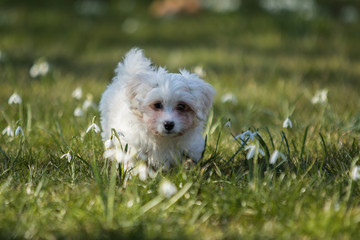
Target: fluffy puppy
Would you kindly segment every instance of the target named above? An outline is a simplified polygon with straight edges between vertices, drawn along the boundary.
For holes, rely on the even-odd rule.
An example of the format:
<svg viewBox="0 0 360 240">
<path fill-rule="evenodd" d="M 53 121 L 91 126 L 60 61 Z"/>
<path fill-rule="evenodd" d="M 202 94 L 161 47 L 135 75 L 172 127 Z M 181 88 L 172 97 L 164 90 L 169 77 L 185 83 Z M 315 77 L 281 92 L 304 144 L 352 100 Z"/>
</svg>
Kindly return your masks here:
<svg viewBox="0 0 360 240">
<path fill-rule="evenodd" d="M 123 61 L 119 63 L 115 71 L 116 75 L 103 94 L 100 103 L 101 124 L 103 131 L 103 139 L 105 143 L 105 157 L 114 159 L 123 164 L 124 169 L 129 169 L 133 167 L 136 159 L 144 159 L 148 165 L 157 168 L 163 167 L 168 168 L 187 156 L 197 162 L 201 158 L 205 143 L 202 133 L 204 123 L 212 104 L 215 91 L 212 86 L 201 79 L 198 75 L 182 70 L 178 73 L 169 73 L 165 68 L 152 66 L 151 61 L 144 56 L 142 50 L 132 49 L 126 55 Z"/>
</svg>

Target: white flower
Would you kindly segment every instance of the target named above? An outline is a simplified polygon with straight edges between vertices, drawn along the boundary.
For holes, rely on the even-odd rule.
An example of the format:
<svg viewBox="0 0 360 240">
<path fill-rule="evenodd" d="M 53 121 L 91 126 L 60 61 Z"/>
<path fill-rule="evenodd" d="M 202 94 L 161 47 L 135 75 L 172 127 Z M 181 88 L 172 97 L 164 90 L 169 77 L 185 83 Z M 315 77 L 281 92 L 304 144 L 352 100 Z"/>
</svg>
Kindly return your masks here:
<svg viewBox="0 0 360 240">
<path fill-rule="evenodd" d="M 286 118 L 283 123 L 283 128 L 292 128 L 293 125 L 292 124 L 291 120 L 288 118 Z"/>
<path fill-rule="evenodd" d="M 109 139 L 105 141 L 104 145 L 106 150 L 108 149 L 112 149 L 116 146 L 115 145 L 112 139 Z"/>
<path fill-rule="evenodd" d="M 82 106 L 83 110 L 86 110 L 91 107 L 93 108 L 97 108 L 96 107 L 93 101 L 93 96 L 91 94 L 87 94 L 85 101 L 84 101 Z"/>
<path fill-rule="evenodd" d="M 64 154 L 60 157 L 60 159 L 65 158 L 67 159 L 70 164 L 72 157 L 70 153 L 69 152 Z"/>
<path fill-rule="evenodd" d="M 8 101 L 9 106 L 10 105 L 15 104 L 20 104 L 22 103 L 22 99 L 21 99 L 20 95 L 19 95 L 16 93 L 15 93 L 11 95 Z"/>
<path fill-rule="evenodd" d="M 78 100 L 82 98 L 82 89 L 79 87 L 77 87 L 72 93 L 72 97 Z"/>
<path fill-rule="evenodd" d="M 129 153 L 125 153 L 119 148 L 112 148 L 114 149 L 109 149 L 105 150 L 103 157 L 113 161 L 117 161 L 117 163 L 121 163 L 123 164 L 125 169 L 129 169 L 133 167 L 133 164 L 132 157 Z"/>
<path fill-rule="evenodd" d="M 127 207 L 130 208 L 133 206 L 134 202 L 134 200 L 132 199 L 127 202 Z"/>
<path fill-rule="evenodd" d="M 87 133 L 93 129 L 95 132 L 96 133 L 100 132 L 100 127 L 96 124 L 94 123 L 90 125 L 86 131 L 86 133 Z"/>
<path fill-rule="evenodd" d="M 12 126 L 7 126 L 7 127 L 3 129 L 2 134 L 2 135 L 6 135 L 11 137 L 14 136 L 14 132 L 12 128 L 10 127 Z"/>
<path fill-rule="evenodd" d="M 44 61 L 38 61 L 38 62 L 32 65 L 29 72 L 31 77 L 34 78 L 35 78 L 46 75 L 48 72 L 50 67 L 49 66 L 48 62 Z"/>
<path fill-rule="evenodd" d="M 351 174 L 351 176 L 352 180 L 356 181 L 356 180 L 360 179 L 360 166 L 356 166 L 352 169 Z"/>
<path fill-rule="evenodd" d="M 255 145 L 250 145 L 245 147 L 245 151 L 248 151 L 247 156 L 246 155 L 247 160 L 248 160 L 254 157 L 255 153 L 256 147 Z M 266 156 L 265 155 L 264 151 L 260 148 L 259 147 L 258 151 L 262 156 Z"/>
<path fill-rule="evenodd" d="M 231 127 L 231 123 L 229 119 L 225 124 L 224 127 L 226 128 L 230 128 Z"/>
<path fill-rule="evenodd" d="M 221 98 L 221 102 L 223 103 L 230 102 L 234 104 L 237 104 L 238 103 L 238 99 L 237 98 L 234 94 L 230 93 L 228 93 L 224 94 Z"/>
<path fill-rule="evenodd" d="M 193 69 L 194 73 L 198 74 L 200 77 L 205 77 L 206 75 L 206 73 L 203 67 L 201 66 L 197 66 Z"/>
<path fill-rule="evenodd" d="M 275 164 L 278 158 L 281 157 L 285 162 L 286 160 L 286 158 L 284 154 L 277 150 L 275 150 L 272 154 L 269 160 L 270 165 L 271 164 Z"/>
<path fill-rule="evenodd" d="M 257 134 L 258 135 L 260 136 L 259 132 L 252 132 L 249 130 L 248 130 L 243 133 L 239 135 L 235 136 L 235 140 L 236 139 L 240 138 L 242 142 L 244 142 L 248 140 L 254 141 L 254 140 Z"/>
<path fill-rule="evenodd" d="M 121 150 L 113 149 L 109 149 L 105 150 L 104 154 L 104 158 L 108 159 L 108 158 L 112 160 L 118 160 L 116 161 L 121 162 L 122 156 L 122 152 Z"/>
<path fill-rule="evenodd" d="M 83 110 L 79 107 L 77 107 L 74 111 L 74 116 L 77 117 L 82 117 L 84 114 Z"/>
<path fill-rule="evenodd" d="M 19 126 L 18 126 L 15 131 L 15 136 L 19 135 L 20 133 L 23 137 L 24 135 L 23 129 Z"/>
<path fill-rule="evenodd" d="M 160 194 L 166 197 L 167 198 L 169 198 L 177 192 L 177 187 L 171 182 L 167 180 L 164 180 L 160 185 L 159 190 Z"/>
<path fill-rule="evenodd" d="M 327 89 L 323 89 L 321 90 L 317 90 L 315 94 L 311 100 L 312 104 L 323 104 L 327 103 L 327 97 L 328 91 Z"/>
<path fill-rule="evenodd" d="M 139 175 L 138 176 L 141 181 L 146 181 L 148 175 L 147 171 L 147 167 L 146 164 L 142 163 L 140 164 L 134 168 L 131 172 L 132 172 L 134 176 L 135 176 Z"/>
<path fill-rule="evenodd" d="M 28 195 L 32 194 L 32 190 L 31 185 L 27 185 L 26 190 L 26 192 Z"/>
</svg>

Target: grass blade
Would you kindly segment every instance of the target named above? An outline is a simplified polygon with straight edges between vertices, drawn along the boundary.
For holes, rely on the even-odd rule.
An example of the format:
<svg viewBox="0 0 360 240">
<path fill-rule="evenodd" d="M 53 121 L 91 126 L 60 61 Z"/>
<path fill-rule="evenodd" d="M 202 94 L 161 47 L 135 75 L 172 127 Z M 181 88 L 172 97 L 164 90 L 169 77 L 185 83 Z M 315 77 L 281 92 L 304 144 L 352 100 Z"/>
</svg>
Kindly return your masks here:
<svg viewBox="0 0 360 240">
<path fill-rule="evenodd" d="M 302 143 L 301 151 L 299 156 L 299 160 L 302 160 L 302 156 L 305 148 L 306 141 L 308 130 L 308 125 L 305 130 L 305 131 Z"/>
<path fill-rule="evenodd" d="M 116 161 L 112 161 L 110 177 L 110 182 L 108 191 L 107 204 L 107 221 L 110 227 L 111 225 L 112 227 L 113 219 L 113 215 L 114 205 L 115 195 L 116 179 L 116 175 L 117 171 L 116 166 L 117 162 Z"/>
</svg>

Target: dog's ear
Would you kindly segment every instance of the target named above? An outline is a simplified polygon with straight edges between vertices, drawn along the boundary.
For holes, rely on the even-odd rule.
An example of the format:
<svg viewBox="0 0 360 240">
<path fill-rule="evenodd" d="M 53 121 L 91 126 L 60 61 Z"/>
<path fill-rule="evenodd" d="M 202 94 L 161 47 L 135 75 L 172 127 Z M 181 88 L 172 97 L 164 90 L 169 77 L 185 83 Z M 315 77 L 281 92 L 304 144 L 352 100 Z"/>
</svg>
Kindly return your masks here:
<svg viewBox="0 0 360 240">
<path fill-rule="evenodd" d="M 150 85 L 148 81 L 146 81 L 146 75 L 135 75 L 135 76 L 124 84 L 124 89 L 130 109 L 137 115 L 142 118 L 142 110 L 141 110 L 143 103 L 143 101 L 146 95 L 150 90 L 151 89 Z"/>
<path fill-rule="evenodd" d="M 126 54 L 122 62 L 119 62 L 117 67 L 115 70 L 116 75 L 113 81 L 117 83 L 122 90 L 126 94 L 128 103 L 131 110 L 137 115 L 141 117 L 142 115 L 140 108 L 142 103 L 143 95 L 149 87 L 149 82 L 145 79 L 147 79 L 147 75 L 151 74 L 154 70 L 149 59 L 145 57 L 141 49 L 133 48 Z"/>
<path fill-rule="evenodd" d="M 212 105 L 215 92 L 214 88 L 208 83 L 203 80 L 196 74 L 192 74 L 185 70 L 180 70 L 181 75 L 188 81 L 188 85 L 190 89 L 191 94 L 195 97 L 196 101 L 194 104 L 196 109 L 194 109 L 197 117 L 200 121 L 205 121 L 209 111 Z"/>
</svg>

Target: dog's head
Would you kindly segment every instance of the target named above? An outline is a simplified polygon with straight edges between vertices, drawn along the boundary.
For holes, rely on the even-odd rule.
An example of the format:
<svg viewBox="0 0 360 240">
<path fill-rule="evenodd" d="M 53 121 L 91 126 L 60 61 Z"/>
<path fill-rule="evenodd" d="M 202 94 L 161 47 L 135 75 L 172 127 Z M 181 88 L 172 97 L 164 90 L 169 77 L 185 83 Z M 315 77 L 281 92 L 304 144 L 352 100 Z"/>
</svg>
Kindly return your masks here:
<svg viewBox="0 0 360 240">
<path fill-rule="evenodd" d="M 124 87 L 126 93 L 128 98 L 130 107 L 135 114 L 146 124 L 148 130 L 156 136 L 160 136 L 164 137 L 169 136 L 180 136 L 192 129 L 204 123 L 207 115 L 212 105 L 213 99 L 215 92 L 212 86 L 201 79 L 198 75 L 190 73 L 184 70 L 179 73 L 168 73 L 164 68 L 159 68 L 133 75 L 133 76 Z"/>
</svg>

